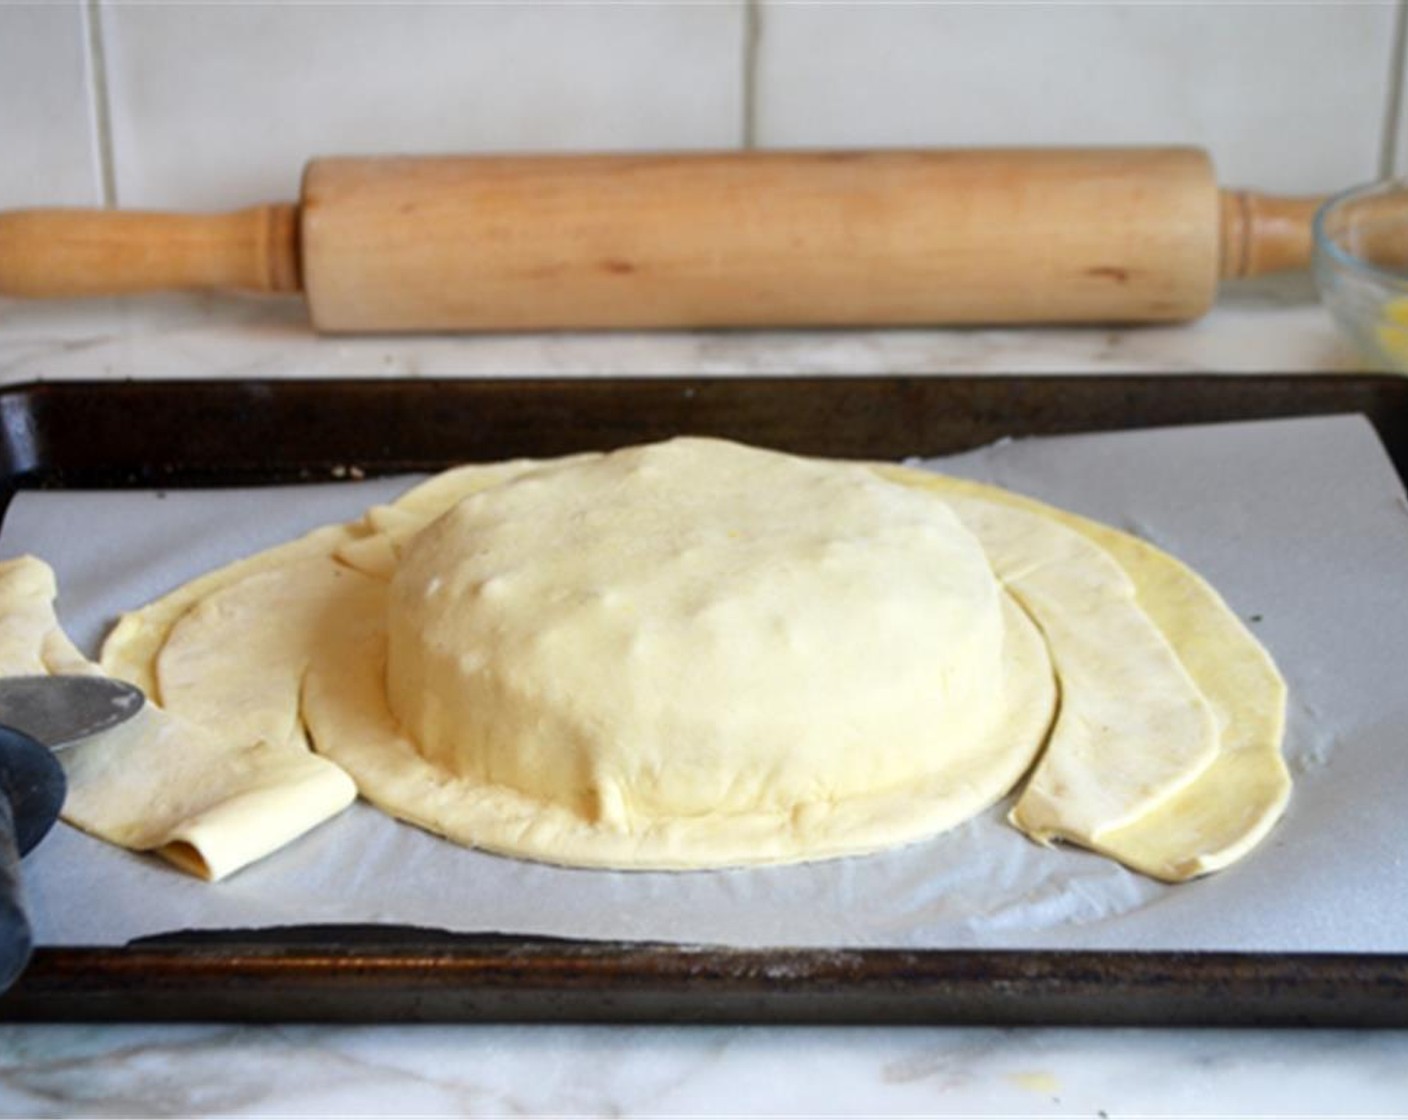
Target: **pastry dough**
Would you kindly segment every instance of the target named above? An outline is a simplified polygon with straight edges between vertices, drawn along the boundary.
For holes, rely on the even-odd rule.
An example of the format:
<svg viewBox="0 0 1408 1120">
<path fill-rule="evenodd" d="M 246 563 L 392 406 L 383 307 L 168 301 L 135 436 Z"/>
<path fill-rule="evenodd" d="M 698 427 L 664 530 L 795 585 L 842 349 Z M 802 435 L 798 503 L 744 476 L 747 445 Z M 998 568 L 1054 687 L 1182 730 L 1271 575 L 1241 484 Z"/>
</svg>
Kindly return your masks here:
<svg viewBox="0 0 1408 1120">
<path fill-rule="evenodd" d="M 1013 823 L 1037 839 L 1063 838 L 1091 846 L 1106 832 L 1134 822 L 1192 783 L 1212 762 L 1218 750 L 1218 731 L 1212 710 L 1162 633 L 1137 603 L 1133 581 L 1106 552 L 1078 533 L 1040 515 L 980 499 L 951 495 L 947 501 L 984 544 L 997 575 L 1041 626 L 1062 688 L 1062 712 L 1038 767 L 1027 782 L 1012 815 Z"/>
<path fill-rule="evenodd" d="M 999 489 L 904 468 L 807 460 L 714 440 L 684 439 L 619 452 L 461 468 L 434 477 L 391 504 L 211 573 L 121 620 L 103 649 L 103 669 L 142 685 L 182 730 L 137 729 L 131 747 L 73 757 L 74 813 L 114 842 L 200 857 L 195 869 L 217 875 L 251 858 L 235 835 L 265 851 L 344 805 L 353 776 L 362 795 L 393 814 L 471 846 L 558 863 L 615 868 L 692 868 L 813 859 L 869 851 L 933 834 L 975 814 L 1017 787 L 1051 735 L 1010 817 L 1035 839 L 1074 841 L 1162 879 L 1179 880 L 1227 865 L 1263 837 L 1285 805 L 1290 783 L 1279 753 L 1286 690 L 1272 661 L 1211 588 L 1173 557 L 1127 535 Z M 0 653 L 16 672 L 78 656 L 31 593 L 8 597 L 0 581 Z M 11 575 L 34 584 L 35 568 L 21 565 Z M 204 744 L 181 755 L 176 737 Z"/>
<path fill-rule="evenodd" d="M 70 790 L 61 814 L 68 823 L 119 846 L 157 853 L 200 878 L 218 879 L 276 850 L 342 810 L 356 798 L 356 787 L 338 767 L 298 746 L 251 736 L 246 728 L 216 721 L 192 722 L 149 703 L 130 721 L 57 752 Z M 53 610 L 56 588 L 52 570 L 32 556 L 0 562 L 0 675 L 99 673 L 61 631 Z"/>
<path fill-rule="evenodd" d="M 1044 739 L 1054 705 L 1054 682 L 1039 638 L 1022 612 L 1004 600 L 981 547 L 943 504 L 920 492 L 884 483 L 863 467 L 819 463 L 709 440 L 681 440 L 532 472 L 458 502 L 413 539 L 391 580 L 387 606 L 341 611 L 341 618 L 375 622 L 336 634 L 310 672 L 304 710 L 318 748 L 353 773 L 367 797 L 396 814 L 478 847 L 573 865 L 675 868 L 790 861 L 869 850 L 936 832 L 994 803 L 1028 767 Z"/>
<path fill-rule="evenodd" d="M 1134 583 L 1138 604 L 1164 636 L 1211 709 L 1218 729 L 1217 751 L 1211 762 L 1178 792 L 1131 823 L 1078 837 L 1073 828 L 1052 827 L 1049 834 L 1062 834 L 1150 876 L 1168 881 L 1182 881 L 1224 868 L 1254 849 L 1284 812 L 1293 785 L 1282 754 L 1287 689 L 1273 659 L 1212 587 L 1178 559 L 1138 538 L 1080 516 L 994 486 L 884 464 L 876 468 L 887 477 L 950 497 L 967 496 L 1030 512 L 1081 534 L 1112 557 Z"/>
<path fill-rule="evenodd" d="M 317 749 L 353 773 L 365 797 L 401 817 L 486 849 L 576 865 L 675 868 L 799 860 L 873 849 L 944 829 L 1001 798 L 1031 763 L 1049 725 L 1056 693 L 1042 641 L 1023 613 L 1003 598 L 980 547 L 940 501 L 881 481 L 863 467 L 815 463 L 714 441 L 689 441 L 544 465 L 452 472 L 367 515 L 357 531 L 326 539 L 333 557 L 272 554 L 211 579 L 199 607 L 155 604 L 151 623 L 166 628 L 154 675 L 162 700 L 197 719 L 243 706 L 267 736 L 292 723 L 296 693 Z M 401 721 L 388 705 L 388 626 L 403 633 Z M 104 655 L 113 667 L 130 659 L 130 637 L 148 632 L 139 616 L 117 630 Z M 431 585 L 461 588 L 459 615 L 426 593 Z M 478 682 L 465 663 L 493 669 Z"/>
</svg>

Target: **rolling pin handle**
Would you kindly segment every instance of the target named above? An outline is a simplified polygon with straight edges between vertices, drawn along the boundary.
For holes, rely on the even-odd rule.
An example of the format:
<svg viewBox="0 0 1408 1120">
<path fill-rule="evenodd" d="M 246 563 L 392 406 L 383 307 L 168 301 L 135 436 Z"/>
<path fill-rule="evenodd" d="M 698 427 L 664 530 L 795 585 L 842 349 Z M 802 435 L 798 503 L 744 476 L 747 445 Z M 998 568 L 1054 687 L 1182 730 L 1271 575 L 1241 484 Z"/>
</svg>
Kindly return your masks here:
<svg viewBox="0 0 1408 1120">
<path fill-rule="evenodd" d="M 172 290 L 238 290 L 266 293 L 301 291 L 298 208 L 291 204 L 270 204 L 222 214 L 205 215 L 60 208 L 21 210 L 0 214 L 0 296 L 33 298 L 102 296 Z"/>
<path fill-rule="evenodd" d="M 1310 262 L 1312 246 L 1311 221 L 1324 198 L 1291 198 L 1271 196 L 1249 191 L 1226 190 L 1221 192 L 1221 229 L 1220 274 L 1223 279 L 1238 279 L 1306 268 Z"/>
</svg>

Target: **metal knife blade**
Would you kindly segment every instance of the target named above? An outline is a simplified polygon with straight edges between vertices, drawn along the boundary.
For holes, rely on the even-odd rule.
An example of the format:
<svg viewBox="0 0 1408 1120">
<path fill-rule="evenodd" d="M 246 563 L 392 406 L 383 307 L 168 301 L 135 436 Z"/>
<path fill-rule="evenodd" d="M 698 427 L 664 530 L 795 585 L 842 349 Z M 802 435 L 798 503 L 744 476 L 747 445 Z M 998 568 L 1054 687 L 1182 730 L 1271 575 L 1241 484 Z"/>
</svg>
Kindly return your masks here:
<svg viewBox="0 0 1408 1120">
<path fill-rule="evenodd" d="M 127 683 L 99 676 L 60 675 L 56 676 L 21 676 L 0 678 L 0 725 L 12 727 L 51 748 L 58 748 L 108 729 L 135 715 L 146 702 L 141 690 Z"/>
</svg>

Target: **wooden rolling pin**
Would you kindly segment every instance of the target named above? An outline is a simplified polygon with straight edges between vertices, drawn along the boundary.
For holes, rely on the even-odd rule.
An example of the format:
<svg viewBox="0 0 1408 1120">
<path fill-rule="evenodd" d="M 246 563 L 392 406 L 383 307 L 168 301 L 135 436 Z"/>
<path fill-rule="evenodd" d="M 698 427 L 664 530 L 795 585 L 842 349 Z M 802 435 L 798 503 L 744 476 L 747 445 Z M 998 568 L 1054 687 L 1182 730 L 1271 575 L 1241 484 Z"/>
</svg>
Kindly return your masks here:
<svg viewBox="0 0 1408 1120">
<path fill-rule="evenodd" d="M 331 332 L 1168 321 L 1193 318 L 1211 307 L 1219 280 L 1305 266 L 1314 201 L 1219 191 L 1208 156 L 1192 148 L 991 150 L 321 159 L 307 165 L 299 203 L 266 205 L 217 216 L 55 209 L 0 213 L 0 296 L 77 297 L 171 289 L 237 289 L 305 293 L 315 327 Z"/>
</svg>

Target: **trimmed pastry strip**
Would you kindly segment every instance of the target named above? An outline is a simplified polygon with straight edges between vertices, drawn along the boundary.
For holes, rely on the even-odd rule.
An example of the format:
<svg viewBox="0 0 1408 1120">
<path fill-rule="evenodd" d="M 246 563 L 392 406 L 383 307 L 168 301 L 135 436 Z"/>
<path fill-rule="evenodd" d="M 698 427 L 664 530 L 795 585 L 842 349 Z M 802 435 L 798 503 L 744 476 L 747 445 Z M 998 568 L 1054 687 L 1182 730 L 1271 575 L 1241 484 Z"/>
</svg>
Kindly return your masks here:
<svg viewBox="0 0 1408 1120">
<path fill-rule="evenodd" d="M 1159 630 L 1136 603 L 1133 582 L 1106 553 L 1081 535 L 1043 517 L 980 499 L 951 495 L 946 499 L 983 544 L 1000 579 L 1030 613 L 1045 635 L 1062 689 L 1061 709 L 1048 745 L 1012 812 L 1012 822 L 1038 840 L 1060 838 L 1091 846 L 1107 832 L 1133 822 L 1191 783 L 1210 765 L 1218 750 L 1217 726 L 1210 707 Z"/>
<path fill-rule="evenodd" d="M 1034 513 L 1082 534 L 1113 557 L 1134 583 L 1139 603 L 1165 637 L 1213 711 L 1219 730 L 1218 752 L 1213 760 L 1191 783 L 1140 818 L 1091 840 L 1089 847 L 1140 872 L 1165 881 L 1182 881 L 1224 868 L 1247 853 L 1266 836 L 1287 806 L 1292 783 L 1281 750 L 1285 719 L 1286 686 L 1272 658 L 1210 585 L 1175 557 L 1135 537 L 1102 524 L 994 486 L 882 463 L 875 469 L 897 481 L 932 488 L 945 495 L 973 497 Z"/>
<path fill-rule="evenodd" d="M 61 816 L 69 823 L 112 844 L 157 853 L 184 870 L 209 880 L 219 879 L 271 853 L 344 809 L 356 796 L 355 785 L 336 765 L 300 747 L 267 741 L 219 738 L 212 731 L 150 704 L 124 724 L 57 752 L 70 788 Z M 57 587 L 51 569 L 31 556 L 0 563 L 0 600 L 8 605 L 0 620 L 0 676 L 41 672 L 99 674 L 101 670 L 83 657 L 60 628 L 53 607 Z"/>
</svg>

